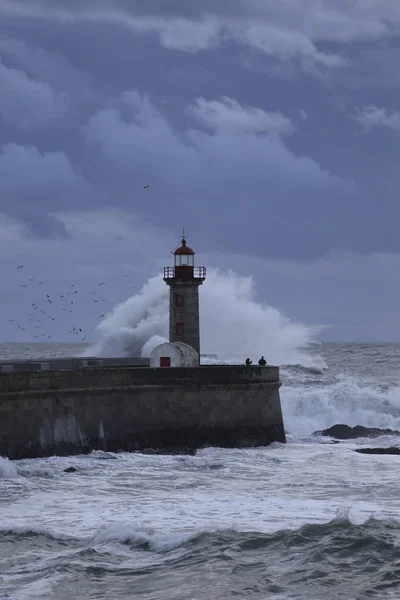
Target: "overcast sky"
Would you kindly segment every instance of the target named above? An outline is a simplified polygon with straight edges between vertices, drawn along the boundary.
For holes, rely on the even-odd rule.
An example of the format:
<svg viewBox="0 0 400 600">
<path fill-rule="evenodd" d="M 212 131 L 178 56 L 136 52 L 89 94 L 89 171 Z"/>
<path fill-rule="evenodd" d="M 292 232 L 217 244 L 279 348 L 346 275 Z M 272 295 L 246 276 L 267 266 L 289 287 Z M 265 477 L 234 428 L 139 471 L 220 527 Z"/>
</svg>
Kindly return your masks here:
<svg viewBox="0 0 400 600">
<path fill-rule="evenodd" d="M 399 144 L 400 140 L 400 3 L 396 0 L 195 0 L 0 0 L 0 247 L 2 326 L 0 337 L 3 341 L 31 341 L 38 332 L 29 324 L 20 331 L 10 319 L 25 323 L 27 306 L 84 287 L 87 300 L 69 306 L 53 329 L 53 339 L 68 340 L 68 311 L 75 309 L 91 340 L 100 317 L 170 262 L 170 251 L 178 242 L 183 224 L 201 263 L 254 276 L 259 301 L 273 305 L 289 318 L 313 325 L 329 325 L 322 339 L 367 341 L 400 340 Z M 107 290 L 95 305 L 89 294 L 106 280 Z"/>
</svg>

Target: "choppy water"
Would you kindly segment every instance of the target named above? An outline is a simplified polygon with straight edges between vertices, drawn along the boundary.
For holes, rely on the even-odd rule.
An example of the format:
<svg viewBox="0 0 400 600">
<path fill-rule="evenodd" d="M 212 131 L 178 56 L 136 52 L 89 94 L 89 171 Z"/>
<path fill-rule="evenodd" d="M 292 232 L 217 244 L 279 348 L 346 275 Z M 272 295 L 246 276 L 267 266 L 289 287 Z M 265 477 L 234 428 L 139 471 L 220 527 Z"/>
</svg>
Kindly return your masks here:
<svg viewBox="0 0 400 600">
<path fill-rule="evenodd" d="M 206 449 L 193 456 L 152 456 L 95 452 L 88 456 L 40 459 L 11 462 L 0 458 L 0 596 L 11 600 L 42 599 L 88 599 L 199 600 L 218 599 L 333 600 L 342 597 L 350 600 L 400 598 L 400 457 L 360 455 L 353 448 L 364 445 L 393 445 L 399 443 L 396 439 L 357 440 L 333 445 L 311 435 L 316 430 L 338 423 L 400 429 L 400 345 L 329 345 L 315 348 L 329 366 L 325 369 L 283 366 L 281 394 L 288 444 L 242 450 Z M 71 347 L 50 345 L 25 346 L 24 358 L 72 354 Z M 0 348 L 0 357 L 18 352 L 16 345 Z M 78 472 L 65 474 L 64 468 L 74 466 Z"/>
</svg>

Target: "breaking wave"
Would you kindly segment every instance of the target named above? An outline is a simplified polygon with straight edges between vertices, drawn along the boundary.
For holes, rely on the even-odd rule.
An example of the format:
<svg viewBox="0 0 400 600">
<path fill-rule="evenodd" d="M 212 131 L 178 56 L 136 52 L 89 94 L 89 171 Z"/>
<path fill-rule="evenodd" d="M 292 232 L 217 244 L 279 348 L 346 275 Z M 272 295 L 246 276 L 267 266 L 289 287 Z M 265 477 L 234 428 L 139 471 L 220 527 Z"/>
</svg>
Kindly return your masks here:
<svg viewBox="0 0 400 600">
<path fill-rule="evenodd" d="M 117 581 L 118 597 L 131 597 L 137 588 L 143 598 L 154 598 L 154 581 L 163 581 L 165 597 L 170 597 L 169 590 L 174 589 L 174 598 L 215 597 L 216 585 L 220 599 L 268 597 L 303 600 L 344 597 L 357 599 L 366 598 L 394 598 L 400 584 L 400 530 L 398 522 L 371 519 L 356 525 L 345 516 L 326 523 L 307 524 L 296 530 L 281 530 L 271 534 L 252 531 L 223 530 L 188 534 L 170 534 L 143 528 L 127 527 L 123 524 L 104 529 L 89 540 L 58 538 L 42 531 L 0 530 L 0 540 L 12 551 L 16 544 L 25 544 L 24 566 L 32 578 L 43 584 L 56 569 L 59 577 L 54 586 L 53 597 L 67 598 L 71 577 L 75 583 L 78 597 L 94 597 L 92 592 L 99 592 L 98 597 L 103 597 L 102 580 L 107 577 Z M 52 560 L 38 566 L 35 554 L 40 546 L 52 553 Z M 25 550 L 36 549 L 30 561 L 30 553 Z M 92 588 L 89 592 L 87 578 Z M 18 577 L 23 577 L 21 569 Z"/>
<path fill-rule="evenodd" d="M 250 277 L 239 276 L 231 271 L 224 273 L 214 269 L 208 269 L 207 285 L 201 288 L 200 301 L 202 352 L 216 354 L 221 361 L 230 362 L 243 362 L 248 355 L 254 362 L 263 354 L 270 364 L 300 364 L 307 367 L 323 368 L 325 364 L 322 358 L 309 350 L 321 328 L 294 322 L 285 317 L 276 309 L 257 301 L 254 280 Z M 161 274 L 150 279 L 137 294 L 115 307 L 97 327 L 100 337 L 98 343 L 88 349 L 85 356 L 148 356 L 155 346 L 167 340 L 168 332 L 168 289 Z"/>
<path fill-rule="evenodd" d="M 321 379 L 321 385 L 316 385 L 315 381 L 306 381 L 301 385 L 283 385 L 281 389 L 281 397 L 285 426 L 288 433 L 306 435 L 318 430 L 327 428 L 339 423 L 351 426 L 361 425 L 367 427 L 400 429 L 400 387 L 396 386 L 386 388 L 378 385 L 363 385 L 359 379 L 345 375 L 340 375 L 328 382 Z"/>
</svg>

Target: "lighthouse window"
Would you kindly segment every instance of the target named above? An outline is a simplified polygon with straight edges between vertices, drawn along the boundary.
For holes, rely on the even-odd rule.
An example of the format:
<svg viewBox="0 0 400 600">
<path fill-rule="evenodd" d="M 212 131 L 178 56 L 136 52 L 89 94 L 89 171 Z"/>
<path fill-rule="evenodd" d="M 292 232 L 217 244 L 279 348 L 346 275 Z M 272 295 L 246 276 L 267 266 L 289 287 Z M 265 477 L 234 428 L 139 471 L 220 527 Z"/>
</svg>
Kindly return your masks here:
<svg viewBox="0 0 400 600">
<path fill-rule="evenodd" d="M 194 264 L 194 255 L 176 255 L 175 258 L 175 266 L 193 266 Z"/>
<path fill-rule="evenodd" d="M 183 307 L 184 305 L 184 296 L 179 294 L 176 294 L 175 297 L 175 306 L 179 308 Z"/>
<path fill-rule="evenodd" d="M 184 324 L 182 323 L 176 323 L 176 335 L 178 336 L 182 336 L 184 333 Z"/>
</svg>

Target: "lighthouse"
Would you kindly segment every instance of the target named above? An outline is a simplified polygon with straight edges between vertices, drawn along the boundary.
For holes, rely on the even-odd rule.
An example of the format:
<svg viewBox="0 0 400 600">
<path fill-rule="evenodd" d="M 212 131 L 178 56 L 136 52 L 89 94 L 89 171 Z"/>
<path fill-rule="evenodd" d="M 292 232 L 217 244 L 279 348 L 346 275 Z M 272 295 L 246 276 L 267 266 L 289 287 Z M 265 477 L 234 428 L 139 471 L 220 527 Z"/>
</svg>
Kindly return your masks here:
<svg viewBox="0 0 400 600">
<path fill-rule="evenodd" d="M 206 277 L 206 268 L 194 266 L 195 251 L 187 245 L 186 238 L 183 231 L 181 245 L 173 251 L 174 261 L 174 267 L 164 267 L 164 280 L 170 288 L 169 321 L 169 339 L 170 343 L 181 342 L 190 346 L 200 355 L 200 334 L 199 311 L 199 287 L 204 281 Z"/>
</svg>

